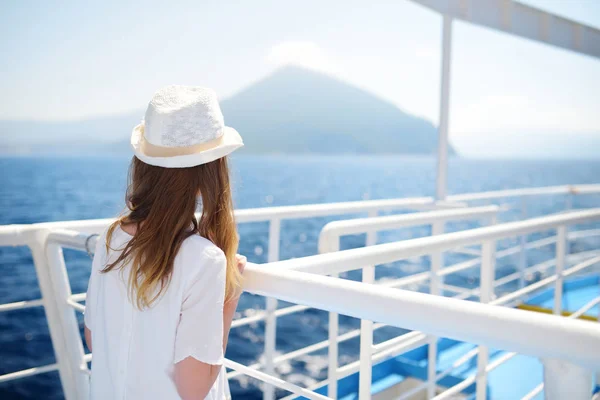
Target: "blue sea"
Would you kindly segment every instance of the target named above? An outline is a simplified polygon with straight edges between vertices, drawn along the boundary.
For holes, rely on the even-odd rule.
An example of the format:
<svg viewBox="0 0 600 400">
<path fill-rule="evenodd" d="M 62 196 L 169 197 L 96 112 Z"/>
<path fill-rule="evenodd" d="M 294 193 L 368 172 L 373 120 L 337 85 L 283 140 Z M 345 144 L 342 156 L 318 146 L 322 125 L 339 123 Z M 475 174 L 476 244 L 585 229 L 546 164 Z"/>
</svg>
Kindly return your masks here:
<svg viewBox="0 0 600 400">
<path fill-rule="evenodd" d="M 389 156 L 253 156 L 241 155 L 231 159 L 236 208 L 246 208 L 433 195 L 435 182 L 435 159 L 428 157 Z M 112 217 L 123 209 L 129 157 L 19 157 L 0 159 L 0 225 Z M 460 193 L 552 185 L 600 183 L 600 161 L 546 161 L 476 160 L 453 158 L 449 164 L 449 193 Z M 23 369 L 55 362 L 44 313 L 41 307 L 0 313 L 0 375 Z M 40 294 L 30 253 L 27 247 L 4 248 L 0 249 L 0 303 L 40 298 Z M 327 314 L 316 309 L 278 318 L 277 335 L 277 352 L 284 353 L 327 339 Z M 317 254 L 318 231 L 328 222 L 342 217 L 289 220 L 282 223 L 281 259 Z M 0 384 L 0 399 L 62 399 L 62 393 L 57 371 Z M 226 356 L 245 365 L 261 361 L 264 323 L 255 324 L 232 330 Z M 326 349 L 280 365 L 277 370 L 290 382 L 306 385 L 326 378 Z M 240 224 L 240 252 L 253 262 L 265 263 L 268 255 L 268 223 Z M 74 294 L 86 290 L 91 261 L 85 253 L 74 251 L 64 251 Z M 428 269 L 428 258 L 422 257 L 378 267 L 377 277 L 402 276 Z M 561 211 L 567 203 L 567 196 L 547 196 L 528 204 L 531 216 Z M 244 377 L 231 382 L 233 398 L 261 399 L 260 383 Z M 378 242 L 409 239 L 430 234 L 428 226 L 381 233 Z M 244 294 L 237 314 L 247 316 L 264 306 L 264 297 Z M 340 365 L 357 359 L 359 342 L 356 338 L 340 345 Z M 476 270 L 448 277 L 448 283 L 470 287 L 479 284 Z M 575 208 L 600 207 L 600 195 L 574 197 Z M 532 265 L 552 257 L 552 246 L 528 253 L 528 263 Z M 507 275 L 515 270 L 516 258 L 509 257 L 498 264 L 497 276 Z M 342 249 L 364 245 L 365 235 L 347 236 L 342 241 Z M 376 330 L 375 341 L 379 343 L 404 331 L 394 328 Z M 354 318 L 341 317 L 341 332 L 357 328 L 360 322 Z M 571 250 L 580 251 L 592 245 L 590 241 L 582 240 L 573 244 Z M 466 224 L 449 224 L 449 231 L 479 226 L 475 222 Z M 520 213 L 516 209 L 503 214 L 502 220 L 515 219 Z M 448 255 L 447 262 L 459 261 L 468 256 Z M 349 279 L 360 279 L 359 271 L 343 275 Z M 503 248 L 512 244 L 509 240 L 498 245 Z M 508 200 L 509 205 L 518 206 L 518 201 Z M 536 275 L 529 278 L 535 281 L 543 276 Z M 531 237 L 543 236 L 551 233 L 541 233 Z M 417 286 L 413 290 L 426 290 Z"/>
</svg>

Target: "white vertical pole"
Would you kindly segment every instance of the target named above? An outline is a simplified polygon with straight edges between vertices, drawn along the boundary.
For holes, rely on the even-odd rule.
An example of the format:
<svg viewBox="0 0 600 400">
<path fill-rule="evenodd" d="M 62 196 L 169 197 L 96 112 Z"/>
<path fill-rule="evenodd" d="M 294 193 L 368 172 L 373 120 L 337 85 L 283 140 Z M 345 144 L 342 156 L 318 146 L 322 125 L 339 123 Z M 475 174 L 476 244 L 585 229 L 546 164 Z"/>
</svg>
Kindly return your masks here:
<svg viewBox="0 0 600 400">
<path fill-rule="evenodd" d="M 557 228 L 556 257 L 556 272 L 557 278 L 555 282 L 554 305 L 553 314 L 560 315 L 562 311 L 562 304 L 564 277 L 563 273 L 565 266 L 567 238 L 567 230 L 566 226 L 561 226 Z"/>
<path fill-rule="evenodd" d="M 573 194 L 571 193 L 569 193 L 565 196 L 567 196 L 565 200 L 565 210 L 568 211 L 572 209 L 573 207 Z"/>
<path fill-rule="evenodd" d="M 277 299 L 269 297 L 266 300 L 266 308 L 267 316 L 265 322 L 265 346 L 264 350 L 265 362 L 265 372 L 270 375 L 275 375 L 275 369 L 274 360 L 276 353 L 276 317 L 275 313 L 277 309 Z M 280 220 L 275 218 L 270 220 L 269 229 L 269 237 L 268 262 L 274 262 L 279 260 L 280 226 Z M 263 400 L 274 400 L 275 396 L 275 387 L 265 383 L 263 394 Z"/>
<path fill-rule="evenodd" d="M 592 391 L 592 372 L 582 367 L 562 360 L 552 359 L 543 359 L 544 371 L 544 398 L 547 400 L 590 400 Z"/>
<path fill-rule="evenodd" d="M 437 381 L 436 383 L 437 367 L 437 346 L 438 338 L 435 336 L 429 336 L 428 355 L 428 375 L 427 398 L 430 399 L 435 396 Z M 440 295 L 440 285 L 443 279 L 438 275 L 444 264 L 443 255 L 441 252 L 435 252 L 430 255 L 431 270 L 430 273 L 430 293 L 434 295 Z M 443 234 L 445 230 L 445 222 L 437 221 L 432 224 L 432 236 Z"/>
<path fill-rule="evenodd" d="M 493 239 L 483 242 L 482 247 L 480 282 L 480 301 L 483 303 L 488 303 L 492 300 L 493 294 L 493 282 L 495 278 L 495 259 L 496 243 Z M 489 349 L 485 346 L 479 346 L 479 350 L 477 362 L 476 396 L 476 400 L 487 400 L 487 374 L 486 369 L 489 359 Z"/>
<path fill-rule="evenodd" d="M 67 351 L 67 345 L 60 317 L 57 295 L 54 290 L 50 274 L 50 267 L 47 261 L 45 250 L 45 245 L 49 231 L 43 230 L 38 230 L 31 238 L 29 245 L 32 255 L 43 302 L 53 348 L 65 399 L 68 400 L 77 400 L 77 391 L 75 383 L 75 374 L 77 372 L 72 370 Z"/>
<path fill-rule="evenodd" d="M 519 279 L 519 287 L 520 289 L 525 287 L 525 273 L 527 266 L 526 241 L 526 235 L 521 235 L 519 239 L 520 239 L 520 245 L 519 262 L 518 266 L 520 274 Z M 526 197 L 522 195 L 521 200 L 521 220 L 525 220 L 527 217 L 527 206 Z"/>
<path fill-rule="evenodd" d="M 441 79 L 440 106 L 440 113 L 438 133 L 437 170 L 436 185 L 436 200 L 445 200 L 447 188 L 448 133 L 449 121 L 449 104 L 450 82 L 451 40 L 452 42 L 452 18 L 444 14 L 443 19 L 442 48 Z"/>
<path fill-rule="evenodd" d="M 327 396 L 330 398 L 337 399 L 337 382 L 338 376 L 337 372 L 338 368 L 338 347 L 339 325 L 339 318 L 338 313 L 330 312 L 329 315 L 329 324 L 328 331 L 329 335 L 328 366 L 328 392 Z M 324 252 L 330 252 L 339 251 L 339 236 L 334 238 L 330 238 L 325 247 Z M 331 277 L 338 277 L 338 274 L 332 274 Z"/>
<path fill-rule="evenodd" d="M 83 367 L 87 365 L 84 359 L 85 354 L 79 329 L 79 325 L 74 310 L 67 302 L 72 294 L 64 259 L 62 248 L 58 245 L 54 244 L 47 244 L 46 252 L 46 256 L 51 279 L 54 290 L 55 299 L 58 305 L 58 317 L 62 326 L 64 337 L 66 354 L 73 378 L 73 387 L 76 392 L 76 400 L 84 400 L 88 398 L 89 392 L 89 380 L 88 375 L 84 374 Z"/>
<path fill-rule="evenodd" d="M 360 352 L 359 387 L 359 400 L 366 400 L 371 398 L 372 363 L 373 335 L 373 322 L 362 318 L 360 330 Z M 375 266 L 368 266 L 362 269 L 362 282 L 372 284 L 375 280 Z M 366 246 L 370 246 L 376 244 L 377 235 L 376 231 L 368 231 L 366 241 Z M 379 213 L 376 211 L 370 211 L 368 217 L 376 217 Z"/>
</svg>

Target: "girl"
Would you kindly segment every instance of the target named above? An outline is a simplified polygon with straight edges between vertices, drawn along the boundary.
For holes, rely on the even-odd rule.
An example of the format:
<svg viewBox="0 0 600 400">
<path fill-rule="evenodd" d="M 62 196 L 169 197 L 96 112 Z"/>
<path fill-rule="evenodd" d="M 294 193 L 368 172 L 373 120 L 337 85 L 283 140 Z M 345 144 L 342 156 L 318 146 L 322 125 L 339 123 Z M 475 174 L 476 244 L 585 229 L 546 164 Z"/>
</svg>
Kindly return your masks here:
<svg viewBox="0 0 600 400">
<path fill-rule="evenodd" d="M 85 317 L 85 340 L 93 354 L 91 400 L 134 399 L 186 400 L 199 399 L 221 400 L 228 397 L 228 387 L 223 366 L 223 356 L 232 319 L 239 297 L 245 258 L 236 255 L 238 240 L 234 218 L 226 155 L 243 145 L 242 139 L 234 129 L 225 126 L 215 93 L 211 90 L 199 87 L 169 86 L 158 91 L 149 103 L 144 121 L 133 130 L 131 141 L 135 156 L 131 162 L 127 195 L 128 213 L 114 222 L 98 240 L 87 293 Z M 202 212 L 198 221 L 194 215 L 199 200 Z"/>
</svg>

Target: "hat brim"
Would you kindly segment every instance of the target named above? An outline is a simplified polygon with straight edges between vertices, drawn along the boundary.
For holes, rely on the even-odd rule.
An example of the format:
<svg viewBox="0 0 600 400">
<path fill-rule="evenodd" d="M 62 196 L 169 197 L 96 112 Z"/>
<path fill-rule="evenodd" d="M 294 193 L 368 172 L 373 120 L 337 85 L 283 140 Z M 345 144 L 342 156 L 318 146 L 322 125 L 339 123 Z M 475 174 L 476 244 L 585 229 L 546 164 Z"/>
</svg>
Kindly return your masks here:
<svg viewBox="0 0 600 400">
<path fill-rule="evenodd" d="M 142 143 L 145 139 L 143 134 L 142 123 L 134 128 L 131 137 L 131 145 L 136 157 L 147 164 L 167 168 L 186 168 L 208 163 L 226 156 L 244 145 L 241 137 L 237 131 L 230 127 L 225 127 L 223 136 L 218 146 L 207 150 L 197 152 L 192 154 L 163 157 L 156 157 L 150 156 L 144 153 Z"/>
</svg>

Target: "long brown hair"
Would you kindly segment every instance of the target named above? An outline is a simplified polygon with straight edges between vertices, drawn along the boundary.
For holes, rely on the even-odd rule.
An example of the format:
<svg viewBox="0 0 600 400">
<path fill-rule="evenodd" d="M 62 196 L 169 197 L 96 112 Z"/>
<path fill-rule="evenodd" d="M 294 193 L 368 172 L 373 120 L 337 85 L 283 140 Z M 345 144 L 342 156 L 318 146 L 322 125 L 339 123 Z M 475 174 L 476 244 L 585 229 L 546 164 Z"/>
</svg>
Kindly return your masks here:
<svg viewBox="0 0 600 400">
<path fill-rule="evenodd" d="M 109 250 L 112 234 L 117 227 L 131 224 L 137 227 L 136 233 L 123 249 L 117 260 L 105 267 L 102 272 L 106 272 L 123 267 L 126 263 L 132 262 L 128 282 L 129 296 L 140 309 L 150 307 L 160 296 L 168 285 L 173 271 L 174 260 L 184 240 L 193 235 L 198 234 L 210 240 L 224 252 L 227 259 L 226 288 L 226 301 L 236 295 L 241 285 L 241 275 L 238 270 L 236 257 L 238 239 L 234 216 L 227 159 L 223 157 L 212 162 L 188 168 L 164 168 L 147 164 L 133 157 L 129 170 L 129 180 L 126 198 L 128 212 L 117 220 L 109 227 L 106 240 L 107 251 Z M 199 193 L 201 197 L 201 215 L 198 222 L 195 216 Z"/>
</svg>

